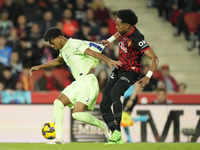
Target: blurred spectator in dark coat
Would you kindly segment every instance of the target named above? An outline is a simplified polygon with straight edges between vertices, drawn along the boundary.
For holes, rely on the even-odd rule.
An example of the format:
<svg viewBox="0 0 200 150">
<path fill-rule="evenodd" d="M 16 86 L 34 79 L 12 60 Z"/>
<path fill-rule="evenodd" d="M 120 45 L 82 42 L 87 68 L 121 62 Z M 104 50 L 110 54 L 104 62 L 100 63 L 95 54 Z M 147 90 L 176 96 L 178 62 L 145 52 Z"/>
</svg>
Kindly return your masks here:
<svg viewBox="0 0 200 150">
<path fill-rule="evenodd" d="M 2 7 L 1 9 L 4 10 L 2 9 L 6 9 L 8 11 L 9 15 L 9 20 L 12 20 L 14 22 L 14 26 L 16 26 L 18 16 L 22 14 L 23 12 L 21 6 L 19 4 L 12 0 L 5 0 L 5 2 Z"/>
<path fill-rule="evenodd" d="M 176 27 L 174 31 L 174 35 L 177 36 L 179 36 L 183 30 L 184 28 L 184 22 L 183 17 L 185 13 L 193 11 L 193 7 L 194 1 L 192 0 L 178 0 L 176 4 L 176 1 L 173 5 L 174 14 L 175 13 L 177 13 L 177 22 Z"/>
<path fill-rule="evenodd" d="M 48 0 L 48 3 L 46 9 L 52 11 L 53 15 L 55 20 L 58 21 L 62 18 L 62 14 L 64 10 L 65 6 L 64 2 L 60 0 Z"/>
<path fill-rule="evenodd" d="M 32 23 L 38 21 L 40 18 L 41 20 L 42 14 L 42 12 L 39 6 L 38 5 L 36 0 L 25 0 L 25 1 L 22 6 L 24 16 L 25 15 L 27 20 L 27 24 L 28 22 L 31 26 Z"/>
<path fill-rule="evenodd" d="M 32 48 L 32 46 L 30 42 L 29 43 L 28 38 L 21 38 L 20 41 L 20 43 L 17 49 L 17 52 L 20 54 L 20 58 L 23 62 L 23 64 L 30 63 L 31 63 L 32 67 L 34 65 L 35 55 L 34 51 L 35 52 Z"/>
<path fill-rule="evenodd" d="M 28 28 L 26 24 L 27 23 L 26 18 L 26 16 L 24 15 L 20 15 L 19 17 L 18 15 L 17 22 L 17 27 L 16 25 L 17 30 L 17 34 L 19 38 L 23 38 L 28 36 Z"/>
<path fill-rule="evenodd" d="M 86 12 L 86 21 L 85 22 L 89 23 L 91 28 L 91 33 L 90 31 L 91 35 L 99 35 L 100 33 L 100 26 L 97 20 L 95 19 L 94 18 L 94 13 L 92 9 L 87 9 Z"/>
<path fill-rule="evenodd" d="M 109 12 L 107 8 L 103 2 L 102 0 L 93 0 L 91 6 L 94 12 L 95 20 L 96 18 L 99 22 L 100 23 L 108 21 L 106 20 L 109 19 Z"/>
<path fill-rule="evenodd" d="M 39 21 L 40 31 L 41 35 L 45 35 L 43 34 L 50 28 L 56 25 L 56 21 L 54 20 L 53 15 L 51 11 L 45 11 L 43 15 L 43 18 Z"/>
<path fill-rule="evenodd" d="M 90 41 L 94 41 L 95 40 L 95 36 L 90 35 L 91 28 L 89 24 L 90 23 L 84 23 L 79 30 L 73 37 L 74 38 L 84 40 Z"/>
<path fill-rule="evenodd" d="M 9 18 L 9 14 L 7 10 L 1 10 L 0 13 L 0 34 L 5 36 L 8 37 L 10 33 L 10 31 L 13 26 L 13 21 L 8 19 Z"/>
<path fill-rule="evenodd" d="M 86 18 L 86 11 L 87 7 L 85 1 L 86 0 L 75 0 L 75 6 L 74 6 L 72 11 L 74 15 L 74 19 L 78 21 L 79 25 L 80 27 L 82 23 L 85 22 Z"/>
<path fill-rule="evenodd" d="M 14 51 L 16 51 L 19 44 L 19 38 L 17 34 L 17 29 L 16 28 L 12 28 L 10 32 L 10 34 L 8 38 L 7 39 L 7 45 L 11 47 L 13 50 Z"/>
<path fill-rule="evenodd" d="M 104 39 L 108 39 L 110 37 L 109 32 L 108 24 L 106 22 L 102 22 L 104 23 L 101 23 L 100 28 L 100 32 L 99 39 L 100 41 Z"/>
<path fill-rule="evenodd" d="M 0 78 L 0 82 L 2 82 L 4 86 L 5 91 L 7 89 L 12 89 L 12 91 L 15 87 L 15 81 L 12 77 L 12 75 L 11 68 L 9 67 L 4 67 L 3 70 L 2 75 L 3 75 L 1 79 Z"/>
</svg>

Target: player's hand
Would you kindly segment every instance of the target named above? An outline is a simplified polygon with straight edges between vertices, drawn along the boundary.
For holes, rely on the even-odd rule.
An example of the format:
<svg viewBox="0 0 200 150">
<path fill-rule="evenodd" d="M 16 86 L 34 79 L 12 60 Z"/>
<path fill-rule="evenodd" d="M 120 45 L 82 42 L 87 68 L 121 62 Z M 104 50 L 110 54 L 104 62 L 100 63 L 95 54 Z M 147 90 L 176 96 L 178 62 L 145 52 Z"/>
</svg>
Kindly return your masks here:
<svg viewBox="0 0 200 150">
<path fill-rule="evenodd" d="M 140 83 L 140 87 L 143 88 L 148 84 L 149 84 L 150 78 L 147 76 L 144 77 L 138 81 L 136 82 Z"/>
<path fill-rule="evenodd" d="M 100 43 L 106 46 L 107 46 L 111 43 L 107 40 L 102 40 Z"/>
<path fill-rule="evenodd" d="M 112 71 L 112 66 L 114 65 L 118 70 L 118 66 L 122 67 L 120 66 L 122 66 L 122 62 L 118 61 L 112 61 L 112 60 L 108 62 L 108 64 Z"/>
<path fill-rule="evenodd" d="M 29 71 L 30 76 L 32 76 L 32 74 L 35 70 L 36 71 L 40 69 L 38 66 L 33 66 L 35 67 L 32 67 Z"/>
</svg>

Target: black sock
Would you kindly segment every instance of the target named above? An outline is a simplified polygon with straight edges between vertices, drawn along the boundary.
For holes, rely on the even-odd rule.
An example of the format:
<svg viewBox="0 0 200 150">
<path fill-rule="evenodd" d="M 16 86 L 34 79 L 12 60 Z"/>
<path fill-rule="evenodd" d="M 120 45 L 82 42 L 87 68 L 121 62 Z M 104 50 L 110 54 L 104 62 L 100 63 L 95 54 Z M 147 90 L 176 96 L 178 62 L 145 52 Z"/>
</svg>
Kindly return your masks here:
<svg viewBox="0 0 200 150">
<path fill-rule="evenodd" d="M 117 101 L 119 102 L 115 102 L 113 105 L 114 112 L 114 116 L 116 124 L 116 129 L 121 132 L 121 122 L 122 110 L 122 106 L 121 101 Z"/>
<path fill-rule="evenodd" d="M 116 128 L 116 127 L 113 114 L 111 110 L 111 108 L 107 113 L 103 113 L 102 116 L 109 129 L 113 132 Z"/>
</svg>

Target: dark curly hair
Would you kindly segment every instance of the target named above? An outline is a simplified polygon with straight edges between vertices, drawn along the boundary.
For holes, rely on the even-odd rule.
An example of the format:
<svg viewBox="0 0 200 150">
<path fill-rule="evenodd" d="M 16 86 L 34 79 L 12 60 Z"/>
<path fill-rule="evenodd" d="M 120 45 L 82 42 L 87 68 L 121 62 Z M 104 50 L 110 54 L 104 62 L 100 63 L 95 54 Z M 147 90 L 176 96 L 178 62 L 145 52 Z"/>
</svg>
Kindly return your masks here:
<svg viewBox="0 0 200 150">
<path fill-rule="evenodd" d="M 130 9 L 126 9 L 122 10 L 119 10 L 117 13 L 117 17 L 122 20 L 120 21 L 123 23 L 127 23 L 131 25 L 131 26 L 136 25 L 138 21 L 138 17 L 136 16 L 135 12 Z"/>
<path fill-rule="evenodd" d="M 63 36 L 62 32 L 59 28 L 55 27 L 53 27 L 49 29 L 44 35 L 44 41 L 49 42 L 50 43 L 52 39 L 55 39 L 56 37 Z"/>
</svg>

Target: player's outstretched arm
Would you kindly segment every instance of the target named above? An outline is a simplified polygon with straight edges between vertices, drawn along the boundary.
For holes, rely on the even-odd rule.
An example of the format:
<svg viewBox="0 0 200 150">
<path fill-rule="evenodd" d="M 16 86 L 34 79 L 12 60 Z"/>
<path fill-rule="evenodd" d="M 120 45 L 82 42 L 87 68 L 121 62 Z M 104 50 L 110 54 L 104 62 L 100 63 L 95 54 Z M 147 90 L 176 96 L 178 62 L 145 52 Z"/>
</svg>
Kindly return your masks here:
<svg viewBox="0 0 200 150">
<path fill-rule="evenodd" d="M 30 69 L 29 74 L 30 72 L 30 76 L 32 76 L 32 73 L 35 71 L 40 70 L 38 69 L 50 68 L 58 66 L 63 64 L 64 62 L 63 58 L 58 56 L 57 58 L 50 61 L 44 64 L 38 66 L 34 66 Z"/>
<path fill-rule="evenodd" d="M 118 61 L 114 61 L 110 59 L 104 55 L 100 53 L 93 51 L 88 48 L 87 48 L 84 53 L 93 57 L 100 60 L 107 62 L 110 68 L 112 69 L 113 64 L 118 70 L 118 66 L 121 66 L 122 64 L 122 62 Z"/>
<path fill-rule="evenodd" d="M 150 59 L 151 59 L 152 62 L 151 63 L 150 69 L 145 77 L 144 77 L 140 80 L 137 82 L 141 83 L 140 86 L 141 87 L 143 88 L 148 84 L 153 73 L 156 69 L 159 62 L 157 55 L 153 52 L 154 51 L 150 49 L 144 52 L 144 54 Z"/>
<path fill-rule="evenodd" d="M 114 41 L 119 37 L 119 33 L 117 31 L 115 34 L 106 40 L 102 40 L 100 43 L 106 46 L 107 46 Z"/>
</svg>

